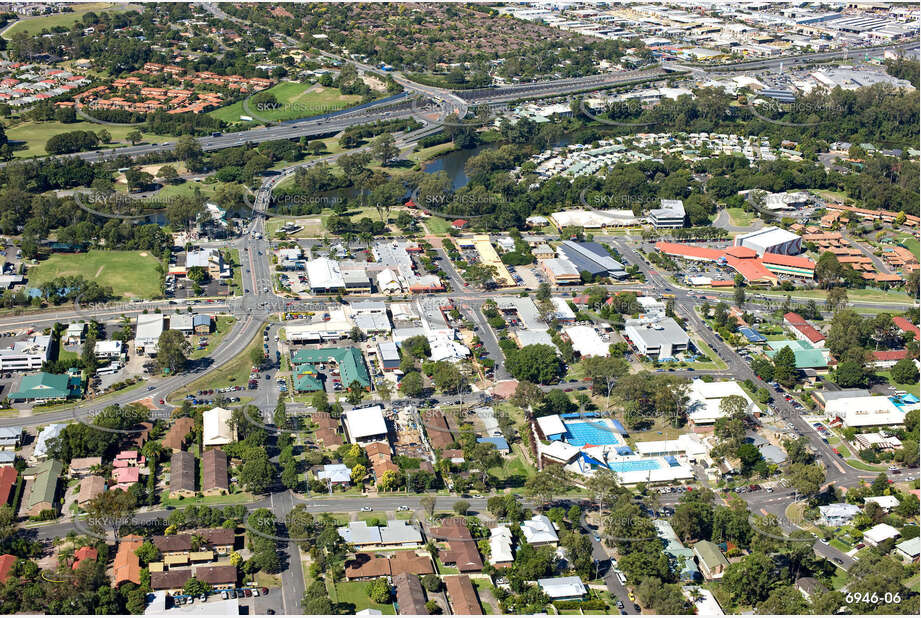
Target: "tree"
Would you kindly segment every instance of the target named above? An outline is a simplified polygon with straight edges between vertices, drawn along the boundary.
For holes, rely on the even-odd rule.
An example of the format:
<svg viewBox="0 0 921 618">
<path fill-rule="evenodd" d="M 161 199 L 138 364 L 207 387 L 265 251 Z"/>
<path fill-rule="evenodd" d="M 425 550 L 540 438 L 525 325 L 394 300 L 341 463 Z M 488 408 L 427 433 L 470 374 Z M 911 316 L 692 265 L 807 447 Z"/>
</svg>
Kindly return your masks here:
<svg viewBox="0 0 921 618">
<path fill-rule="evenodd" d="M 169 184 L 175 181 L 179 176 L 176 168 L 171 165 L 163 165 L 157 173 L 157 178 L 162 180 Z"/>
<path fill-rule="evenodd" d="M 146 565 L 152 562 L 160 561 L 161 554 L 158 548 L 150 541 L 146 541 L 134 551 L 140 560 L 142 565 Z"/>
<path fill-rule="evenodd" d="M 95 497 L 86 505 L 85 509 L 88 514 L 87 521 L 92 529 L 101 533 L 111 532 L 117 538 L 119 529 L 132 523 L 136 504 L 134 493 L 116 489 L 104 492 Z"/>
<path fill-rule="evenodd" d="M 365 387 L 357 380 L 353 380 L 351 384 L 349 384 L 346 398 L 348 402 L 354 406 L 359 404 L 363 400 L 365 393 Z"/>
<path fill-rule="evenodd" d="M 544 503 L 548 502 L 565 484 L 560 484 L 566 475 L 561 466 L 555 464 L 551 464 L 546 466 L 525 482 L 525 489 L 528 495 L 532 496 L 538 501 L 538 508 L 542 507 Z"/>
<path fill-rule="evenodd" d="M 269 460 L 264 450 L 253 449 L 254 453 L 246 459 L 240 469 L 239 477 L 242 484 L 246 487 L 247 491 L 254 493 L 266 493 L 274 482 L 276 472 L 273 465 Z"/>
<path fill-rule="evenodd" d="M 834 313 L 847 306 L 848 298 L 846 287 L 831 287 L 827 292 L 825 306 L 827 310 Z"/>
<path fill-rule="evenodd" d="M 775 582 L 774 565 L 770 557 L 759 551 L 745 556 L 741 561 L 731 564 L 727 567 L 721 583 L 730 594 L 735 602 L 741 605 L 756 605 L 767 598 Z"/>
<path fill-rule="evenodd" d="M 746 299 L 746 295 L 744 287 L 738 286 L 734 288 L 734 300 L 736 305 L 741 308 L 745 303 Z"/>
<path fill-rule="evenodd" d="M 794 352 L 789 346 L 785 346 L 774 355 L 774 380 L 785 386 L 791 386 L 795 383 L 796 369 L 796 361 Z"/>
<path fill-rule="evenodd" d="M 544 396 L 543 392 L 538 385 L 532 383 L 527 381 L 520 381 L 516 387 L 516 389 L 510 400 L 513 405 L 523 408 L 534 407 L 540 404 Z"/>
<path fill-rule="evenodd" d="M 400 381 L 399 386 L 400 391 L 407 397 L 416 398 L 421 396 L 424 390 L 424 384 L 421 374 L 417 371 L 411 371 L 413 372 L 406 373 Z"/>
<path fill-rule="evenodd" d="M 913 360 L 909 358 L 903 358 L 892 367 L 891 374 L 894 381 L 899 384 L 914 384 L 918 382 L 919 378 L 919 372 Z"/>
<path fill-rule="evenodd" d="M 435 365 L 432 375 L 433 382 L 438 390 L 447 393 L 457 393 L 461 391 L 466 384 L 466 380 L 454 364 L 444 361 L 438 361 Z"/>
<path fill-rule="evenodd" d="M 370 148 L 372 153 L 376 158 L 380 159 L 383 166 L 386 166 L 399 155 L 399 150 L 396 145 L 393 135 L 389 133 L 383 133 L 373 140 Z"/>
<path fill-rule="evenodd" d="M 823 468 L 816 464 L 803 464 L 793 463 L 790 467 L 787 477 L 793 487 L 804 496 L 808 498 L 818 493 L 825 480 L 825 472 Z"/>
<path fill-rule="evenodd" d="M 186 582 L 183 587 L 183 592 L 188 595 L 195 597 L 212 592 L 211 591 L 211 586 L 191 576 Z"/>
<path fill-rule="evenodd" d="M 427 513 L 429 518 L 433 517 L 436 502 L 435 498 L 431 496 L 424 496 L 419 499 L 420 506 Z"/>
<path fill-rule="evenodd" d="M 178 373 L 185 369 L 188 360 L 187 356 L 191 351 L 191 346 L 182 333 L 176 330 L 164 330 L 161 334 L 158 340 L 157 355 L 157 363 L 161 370 L 168 370 L 172 374 Z"/>
<path fill-rule="evenodd" d="M 369 598 L 376 603 L 381 604 L 386 604 L 391 602 L 391 588 L 386 578 L 377 578 L 369 583 L 366 587 L 366 592 Z"/>
<path fill-rule="evenodd" d="M 840 362 L 835 371 L 835 382 L 843 388 L 853 388 L 865 386 L 869 378 L 863 367 L 862 363 L 854 360 L 845 360 Z"/>
<path fill-rule="evenodd" d="M 143 138 L 142 132 L 136 129 L 131 131 L 126 134 L 126 138 L 133 146 L 140 142 Z"/>
<path fill-rule="evenodd" d="M 442 588 L 442 582 L 440 578 L 436 575 L 432 574 L 427 574 L 421 577 L 421 582 L 424 588 L 430 592 L 439 592 Z"/>
<path fill-rule="evenodd" d="M 453 510 L 459 515 L 465 516 L 470 507 L 470 503 L 464 500 L 457 500 L 453 506 Z"/>
<path fill-rule="evenodd" d="M 562 362 L 553 346 L 542 344 L 531 344 L 517 350 L 512 350 L 506 354 L 506 368 L 512 376 L 518 379 L 540 384 L 547 384 L 556 383 L 562 375 L 564 367 Z"/>
</svg>

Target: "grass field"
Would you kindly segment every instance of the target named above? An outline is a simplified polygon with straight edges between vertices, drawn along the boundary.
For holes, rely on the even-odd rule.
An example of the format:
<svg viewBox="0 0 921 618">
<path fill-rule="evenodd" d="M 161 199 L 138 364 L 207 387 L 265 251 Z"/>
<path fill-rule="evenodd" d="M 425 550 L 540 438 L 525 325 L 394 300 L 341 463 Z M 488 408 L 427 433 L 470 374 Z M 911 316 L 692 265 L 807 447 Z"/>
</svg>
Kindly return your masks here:
<svg viewBox="0 0 921 618">
<path fill-rule="evenodd" d="M 157 269 L 159 261 L 148 252 L 91 250 L 87 253 L 77 254 L 55 254 L 27 271 L 31 287 L 38 287 L 41 283 L 63 276 L 81 276 L 87 280 L 95 281 L 104 286 L 111 286 L 116 295 L 129 298 L 151 299 L 160 295 L 160 275 Z"/>
<path fill-rule="evenodd" d="M 18 158 L 47 155 L 45 148 L 48 139 L 55 135 L 79 130 L 97 133 L 103 129 L 107 130 L 112 138 L 112 143 L 101 145 L 101 150 L 123 146 L 130 145 L 126 140 L 126 135 L 137 127 L 102 125 L 85 121 L 70 123 L 63 123 L 55 121 L 38 122 L 26 121 L 6 129 L 6 135 L 11 143 L 11 147 L 17 148 L 17 142 L 25 142 L 25 148 L 15 150 L 14 155 Z M 142 132 L 142 140 L 148 142 L 164 138 Z"/>
<path fill-rule="evenodd" d="M 249 102 L 245 108 L 243 100 L 208 113 L 213 117 L 229 123 L 239 122 L 241 115 L 246 115 L 258 120 L 273 122 L 316 116 L 355 106 L 361 102 L 360 95 L 342 95 L 337 88 L 325 88 L 318 85 L 290 82 L 283 82 L 263 92 L 273 94 L 280 105 L 271 109 L 260 109 L 255 103 Z"/>
<path fill-rule="evenodd" d="M 366 592 L 368 582 L 355 581 L 357 582 L 339 582 L 331 586 L 327 584 L 328 588 L 333 587 L 330 591 L 330 598 L 339 603 L 348 603 L 354 605 L 354 612 L 360 611 L 364 609 L 375 609 L 380 611 L 384 615 L 393 615 L 396 613 L 392 604 L 380 604 L 376 603 L 369 598 Z"/>
<path fill-rule="evenodd" d="M 755 213 L 746 212 L 740 208 L 728 208 L 728 212 L 730 219 L 730 224 L 739 227 L 747 227 L 751 225 L 755 217 Z"/>
<path fill-rule="evenodd" d="M 913 300 L 906 294 L 902 292 L 888 291 L 872 288 L 863 289 L 847 289 L 849 300 L 874 301 L 885 303 L 912 304 Z M 823 302 L 828 294 L 825 290 L 816 290 L 799 290 L 792 292 L 765 290 L 758 290 L 757 294 L 782 299 L 788 295 L 795 299 L 799 298 L 812 299 Z"/>
<path fill-rule="evenodd" d="M 221 496 L 205 496 L 198 498 L 165 498 L 161 500 L 161 506 L 184 506 L 195 505 L 202 506 L 209 505 L 213 506 L 217 505 L 244 504 L 251 502 L 253 499 L 253 495 L 245 491 L 240 493 Z"/>
<path fill-rule="evenodd" d="M 893 379 L 890 371 L 880 371 L 876 374 L 884 378 L 894 387 L 898 390 L 903 390 L 921 398 L 921 387 L 918 383 L 902 384 L 896 383 Z"/>
<path fill-rule="evenodd" d="M 116 12 L 124 12 L 133 9 L 130 5 L 119 6 L 112 3 L 102 2 L 84 3 L 70 5 L 74 12 L 62 13 L 25 19 L 14 24 L 3 34 L 3 38 L 11 40 L 14 34 L 23 33 L 29 35 L 39 34 L 44 29 L 50 29 L 56 27 L 62 27 L 68 29 L 76 22 L 82 20 L 83 16 L 90 11 L 97 12 L 107 11 Z"/>
<path fill-rule="evenodd" d="M 921 244 L 918 239 L 912 236 L 908 236 L 902 240 L 902 244 L 908 249 L 917 257 L 921 256 Z"/>
</svg>

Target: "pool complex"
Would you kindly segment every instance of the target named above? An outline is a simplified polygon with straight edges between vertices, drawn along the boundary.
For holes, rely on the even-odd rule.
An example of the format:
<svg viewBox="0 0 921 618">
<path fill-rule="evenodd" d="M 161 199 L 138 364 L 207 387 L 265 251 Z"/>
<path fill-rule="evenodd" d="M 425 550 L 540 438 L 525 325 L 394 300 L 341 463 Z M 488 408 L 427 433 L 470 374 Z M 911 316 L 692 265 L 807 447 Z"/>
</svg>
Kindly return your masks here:
<svg viewBox="0 0 921 618">
<path fill-rule="evenodd" d="M 654 459 L 642 459 L 644 460 L 639 460 L 615 462 L 611 462 L 607 464 L 610 469 L 615 472 L 636 472 L 656 470 L 661 467 L 658 461 Z"/>
<path fill-rule="evenodd" d="M 579 422 L 563 422 L 567 430 L 562 436 L 565 441 L 570 444 L 577 447 L 582 447 L 586 445 L 614 445 L 621 444 L 613 426 L 600 419 L 599 421 Z"/>
<path fill-rule="evenodd" d="M 913 406 L 921 401 L 918 397 L 910 393 L 909 394 L 898 396 L 891 396 L 889 399 L 896 407 L 903 411 L 905 407 Z"/>
</svg>

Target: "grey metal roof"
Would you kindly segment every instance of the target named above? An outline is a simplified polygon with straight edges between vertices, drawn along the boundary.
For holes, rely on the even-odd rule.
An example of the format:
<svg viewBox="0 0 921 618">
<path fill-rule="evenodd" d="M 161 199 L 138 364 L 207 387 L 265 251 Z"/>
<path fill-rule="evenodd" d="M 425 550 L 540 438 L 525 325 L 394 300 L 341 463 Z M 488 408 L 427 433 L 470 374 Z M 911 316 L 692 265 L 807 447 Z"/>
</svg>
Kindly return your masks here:
<svg viewBox="0 0 921 618">
<path fill-rule="evenodd" d="M 587 271 L 593 274 L 605 274 L 623 271 L 625 267 L 610 256 L 605 248 L 597 242 L 576 242 L 567 240 L 559 245 L 558 250 L 577 267 L 579 271 Z"/>
<path fill-rule="evenodd" d="M 379 528 L 379 532 L 382 543 L 386 544 L 407 543 L 422 543 L 422 534 L 414 525 L 407 521 L 397 520 L 389 520 L 385 526 Z"/>
<path fill-rule="evenodd" d="M 341 538 L 348 543 L 359 545 L 381 544 L 381 538 L 380 528 L 376 526 L 369 526 L 365 521 L 352 521 L 347 526 L 339 527 L 337 530 Z"/>
</svg>

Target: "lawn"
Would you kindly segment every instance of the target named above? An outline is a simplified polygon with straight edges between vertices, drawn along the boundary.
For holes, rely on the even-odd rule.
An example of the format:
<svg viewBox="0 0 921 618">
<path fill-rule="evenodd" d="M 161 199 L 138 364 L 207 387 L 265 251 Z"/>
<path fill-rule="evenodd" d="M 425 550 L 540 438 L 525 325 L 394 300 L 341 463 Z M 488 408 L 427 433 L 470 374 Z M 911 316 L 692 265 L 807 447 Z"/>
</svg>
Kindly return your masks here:
<svg viewBox="0 0 921 618">
<path fill-rule="evenodd" d="M 104 129 L 108 131 L 112 138 L 112 143 L 100 145 L 100 150 L 129 145 L 126 139 L 126 135 L 138 127 L 104 125 L 83 121 L 67 124 L 55 121 L 48 121 L 40 122 L 26 121 L 6 129 L 6 134 L 12 148 L 17 148 L 16 142 L 25 143 L 25 148 L 14 150 L 15 157 L 20 158 L 48 155 L 45 149 L 46 142 L 53 136 L 58 134 L 80 130 L 85 131 L 90 131 L 97 134 Z M 163 139 L 162 137 L 142 132 L 142 141 L 149 142 Z"/>
<path fill-rule="evenodd" d="M 218 316 L 216 319 L 216 327 L 214 332 L 209 335 L 207 345 L 203 350 L 195 349 L 189 356 L 190 359 L 197 359 L 209 356 L 220 343 L 231 327 L 236 320 L 234 316 Z"/>
<path fill-rule="evenodd" d="M 239 122 L 241 115 L 251 116 L 256 121 L 276 122 L 322 115 L 355 106 L 361 102 L 361 95 L 344 95 L 336 88 L 326 88 L 322 86 L 304 83 L 283 82 L 262 92 L 273 94 L 280 105 L 273 109 L 261 109 L 250 100 L 244 107 L 244 101 L 240 101 L 208 113 L 213 117 L 229 123 Z"/>
<path fill-rule="evenodd" d="M 870 301 L 877 301 L 883 303 L 911 304 L 915 301 L 903 292 L 889 291 L 872 288 L 863 289 L 847 289 L 849 300 Z M 792 292 L 765 290 L 758 290 L 758 294 L 770 297 L 783 298 L 789 295 L 794 299 L 800 298 L 824 301 L 827 295 L 825 290 L 799 290 Z"/>
<path fill-rule="evenodd" d="M 193 394 L 204 389 L 218 389 L 232 385 L 246 386 L 252 365 L 251 350 L 261 348 L 262 340 L 262 333 L 261 328 L 246 347 L 235 357 L 220 367 L 197 379 L 182 389 L 170 396 L 170 401 L 179 402 L 188 394 Z"/>
<path fill-rule="evenodd" d="M 448 235 L 450 230 L 452 229 L 450 224 L 443 218 L 433 216 L 424 219 L 423 222 L 426 228 L 431 235 Z"/>
<path fill-rule="evenodd" d="M 496 478 L 500 481 L 505 481 L 511 477 L 516 476 L 526 479 L 534 474 L 533 468 L 523 462 L 519 454 L 515 453 L 511 458 L 503 458 L 502 465 L 491 468 L 488 471 L 490 475 Z"/>
<path fill-rule="evenodd" d="M 914 254 L 916 258 L 921 256 L 921 244 L 918 239 L 913 236 L 907 236 L 901 241 L 904 246 Z"/>
<path fill-rule="evenodd" d="M 166 498 L 162 499 L 160 504 L 164 507 L 169 506 L 183 506 L 196 505 L 201 506 L 210 505 L 208 506 L 239 504 L 246 504 L 253 501 L 253 495 L 246 492 L 220 496 L 208 496 L 188 498 Z"/>
<path fill-rule="evenodd" d="M 186 181 L 178 184 L 168 184 L 153 194 L 158 198 L 164 198 L 191 197 L 195 195 L 196 189 L 200 191 L 201 195 L 206 198 L 211 197 L 218 188 L 219 183 L 190 182 Z"/>
<path fill-rule="evenodd" d="M 754 213 L 747 212 L 740 208 L 728 208 L 728 212 L 730 219 L 730 224 L 739 227 L 747 227 L 751 225 L 755 217 Z"/>
<path fill-rule="evenodd" d="M 242 295 L 243 286 L 242 285 L 242 271 L 238 249 L 230 249 L 230 264 L 232 271 L 231 291 L 232 295 Z"/>
<path fill-rule="evenodd" d="M 829 542 L 830 546 L 834 547 L 840 551 L 845 553 L 851 550 L 852 548 L 837 538 L 832 538 Z"/>
<path fill-rule="evenodd" d="M 96 12 L 125 12 L 134 8 L 129 5 L 116 5 L 112 3 L 98 2 L 94 3 L 84 3 L 71 5 L 73 12 L 54 14 L 21 20 L 13 25 L 3 34 L 3 38 L 11 40 L 14 34 L 23 33 L 29 35 L 35 35 L 47 28 L 61 27 L 67 29 L 82 19 L 85 14 L 91 11 Z"/>
<path fill-rule="evenodd" d="M 894 381 L 890 371 L 878 371 L 877 375 L 887 380 L 892 386 L 898 390 L 903 390 L 913 394 L 916 396 L 921 396 L 921 389 L 917 383 L 900 384 Z"/>
<path fill-rule="evenodd" d="M 86 253 L 76 254 L 54 254 L 28 271 L 28 276 L 31 287 L 39 287 L 41 283 L 63 276 L 81 276 L 88 281 L 95 281 L 101 285 L 112 287 L 114 294 L 121 297 L 148 299 L 159 297 L 161 293 L 160 281 L 161 276 L 157 269 L 159 261 L 148 252 L 92 250 Z"/>
<path fill-rule="evenodd" d="M 369 598 L 366 592 L 368 582 L 337 582 L 330 591 L 330 598 L 335 602 L 352 604 L 354 608 L 353 614 L 364 609 L 375 609 L 386 615 L 392 615 L 396 613 L 393 604 L 380 604 L 376 603 Z M 329 582 L 327 586 L 329 589 Z"/>
</svg>

